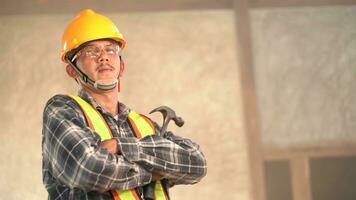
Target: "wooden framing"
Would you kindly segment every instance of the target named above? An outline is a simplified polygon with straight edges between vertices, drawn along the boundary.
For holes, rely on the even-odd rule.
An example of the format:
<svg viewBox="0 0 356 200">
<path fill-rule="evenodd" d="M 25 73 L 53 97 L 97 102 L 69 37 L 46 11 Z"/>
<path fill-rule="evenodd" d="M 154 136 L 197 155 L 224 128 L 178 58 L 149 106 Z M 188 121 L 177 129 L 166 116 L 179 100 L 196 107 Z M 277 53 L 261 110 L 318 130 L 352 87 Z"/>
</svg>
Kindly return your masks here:
<svg viewBox="0 0 356 200">
<path fill-rule="evenodd" d="M 264 177 L 263 163 L 261 147 L 262 147 L 259 132 L 259 121 L 255 83 L 254 76 L 253 59 L 250 24 L 249 13 L 249 5 L 247 0 L 235 0 L 234 4 L 237 38 L 237 57 L 240 77 L 242 88 L 242 100 L 243 104 L 246 134 L 248 143 L 249 160 L 251 183 L 251 197 L 256 200 L 265 200 L 265 186 Z"/>
<path fill-rule="evenodd" d="M 293 200 L 312 200 L 311 189 L 310 171 L 309 164 L 310 159 L 315 158 L 329 157 L 333 157 L 356 156 L 356 146 L 348 144 L 342 145 L 340 144 L 336 146 L 310 146 L 312 145 L 301 146 L 294 148 L 287 148 L 283 149 L 273 148 L 265 148 L 262 152 L 264 161 L 279 160 L 290 160 L 292 184 Z"/>
<path fill-rule="evenodd" d="M 266 147 L 261 144 L 259 117 L 257 102 L 257 96 L 254 82 L 252 42 L 250 36 L 250 22 L 248 14 L 249 10 L 255 8 L 297 7 L 302 6 L 322 6 L 345 5 L 356 4 L 356 0 L 251 0 L 247 2 L 247 0 L 235 0 L 234 3 L 238 43 L 238 48 L 237 52 L 239 61 L 240 74 L 242 83 L 244 114 L 247 137 L 249 142 L 249 146 L 250 164 L 252 185 L 252 198 L 255 200 L 266 200 L 266 194 L 264 182 L 264 174 L 263 165 L 264 161 L 275 160 L 286 160 L 290 161 L 291 171 L 293 200 L 312 200 L 310 178 L 309 160 L 314 157 L 345 156 L 356 155 L 356 148 L 355 144 L 333 144 L 333 147 L 329 144 L 318 146 L 301 146 L 283 149 L 271 147 Z"/>
<path fill-rule="evenodd" d="M 293 200 L 312 200 L 311 189 L 310 171 L 309 164 L 309 160 L 313 158 L 333 157 L 356 156 L 356 146 L 348 144 L 340 145 L 328 146 L 317 146 L 309 145 L 301 146 L 294 148 L 279 149 L 270 147 L 266 148 L 262 151 L 263 156 L 263 160 L 267 161 L 276 160 L 290 160 L 291 169 Z"/>
<path fill-rule="evenodd" d="M 292 191 L 293 199 L 296 200 L 312 200 L 311 194 L 309 165 L 309 161 L 308 157 L 304 156 L 293 156 L 291 160 L 291 167 L 292 187 Z"/>
<path fill-rule="evenodd" d="M 280 160 L 291 159 L 295 157 L 299 157 L 302 156 L 310 158 L 327 157 L 334 157 L 351 156 L 356 155 L 356 145 L 344 144 L 346 145 L 330 146 L 316 146 L 310 145 L 300 146 L 295 148 L 291 148 L 281 149 L 269 147 L 270 148 L 264 148 L 263 153 L 263 159 L 266 160 Z"/>
</svg>

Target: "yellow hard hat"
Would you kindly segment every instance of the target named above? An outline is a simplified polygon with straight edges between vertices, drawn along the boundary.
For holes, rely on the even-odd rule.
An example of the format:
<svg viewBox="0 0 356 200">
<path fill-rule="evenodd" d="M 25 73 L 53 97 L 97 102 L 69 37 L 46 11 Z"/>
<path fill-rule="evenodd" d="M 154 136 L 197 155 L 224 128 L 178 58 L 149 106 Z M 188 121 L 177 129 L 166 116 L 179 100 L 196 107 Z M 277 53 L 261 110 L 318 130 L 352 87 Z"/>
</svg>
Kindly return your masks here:
<svg viewBox="0 0 356 200">
<path fill-rule="evenodd" d="M 100 39 L 112 39 L 120 43 L 121 49 L 125 49 L 126 41 L 113 22 L 108 18 L 102 15 L 95 13 L 92 9 L 87 9 L 80 12 L 69 24 L 65 30 L 62 39 L 62 44 L 61 57 L 62 61 L 67 62 L 65 58 L 69 52 L 77 48 L 81 45 L 87 42 Z"/>
</svg>

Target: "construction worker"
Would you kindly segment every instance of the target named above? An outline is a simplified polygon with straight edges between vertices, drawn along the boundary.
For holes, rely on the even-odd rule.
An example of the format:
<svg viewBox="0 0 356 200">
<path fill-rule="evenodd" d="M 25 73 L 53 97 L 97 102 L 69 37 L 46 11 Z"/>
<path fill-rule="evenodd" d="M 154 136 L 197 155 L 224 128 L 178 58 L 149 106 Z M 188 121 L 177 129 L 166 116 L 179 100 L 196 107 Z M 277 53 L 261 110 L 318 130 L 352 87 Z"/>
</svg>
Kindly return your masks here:
<svg viewBox="0 0 356 200">
<path fill-rule="evenodd" d="M 207 170 L 206 161 L 197 144 L 188 139 L 182 138 L 170 132 L 159 132 L 162 128 L 145 116 L 135 112 L 119 101 L 120 81 L 125 68 L 121 55 L 126 45 L 126 41 L 111 20 L 90 10 L 84 10 L 70 22 L 63 34 L 61 58 L 66 64 L 66 72 L 82 87 L 77 95 L 56 95 L 49 99 L 44 109 L 42 139 L 43 171 L 43 181 L 48 194 L 48 199 L 98 200 L 111 199 L 131 200 L 162 199 L 169 199 L 168 188 L 178 184 L 193 184 L 199 182 L 206 174 Z"/>
</svg>

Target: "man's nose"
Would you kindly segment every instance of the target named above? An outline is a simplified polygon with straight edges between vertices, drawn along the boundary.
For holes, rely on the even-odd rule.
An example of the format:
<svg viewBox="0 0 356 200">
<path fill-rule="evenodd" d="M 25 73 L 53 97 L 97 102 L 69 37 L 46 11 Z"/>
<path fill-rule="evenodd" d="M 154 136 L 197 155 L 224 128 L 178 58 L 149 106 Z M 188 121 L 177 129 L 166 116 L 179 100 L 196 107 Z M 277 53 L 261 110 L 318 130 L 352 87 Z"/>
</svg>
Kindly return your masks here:
<svg viewBox="0 0 356 200">
<path fill-rule="evenodd" d="M 101 51 L 101 53 L 100 53 L 98 61 L 101 62 L 105 62 L 109 61 L 109 58 L 106 52 L 105 51 Z"/>
</svg>

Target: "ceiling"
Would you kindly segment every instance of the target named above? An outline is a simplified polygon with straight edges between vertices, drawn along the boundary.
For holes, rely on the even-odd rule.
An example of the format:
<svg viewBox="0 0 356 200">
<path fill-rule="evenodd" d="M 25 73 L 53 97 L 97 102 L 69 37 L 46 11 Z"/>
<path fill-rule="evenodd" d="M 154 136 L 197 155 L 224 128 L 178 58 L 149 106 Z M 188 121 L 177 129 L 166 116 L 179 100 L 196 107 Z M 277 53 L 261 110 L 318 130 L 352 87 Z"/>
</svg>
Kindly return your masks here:
<svg viewBox="0 0 356 200">
<path fill-rule="evenodd" d="M 307 6 L 339 5 L 356 5 L 356 0 L 1 0 L 0 15 L 27 14 L 47 14 L 70 13 L 76 13 L 81 10 L 88 8 L 90 8 L 100 12 L 120 12 L 155 11 L 189 10 L 221 9 L 232 9 L 241 2 L 245 2 L 250 7 L 256 8 L 263 7 Z"/>
</svg>

